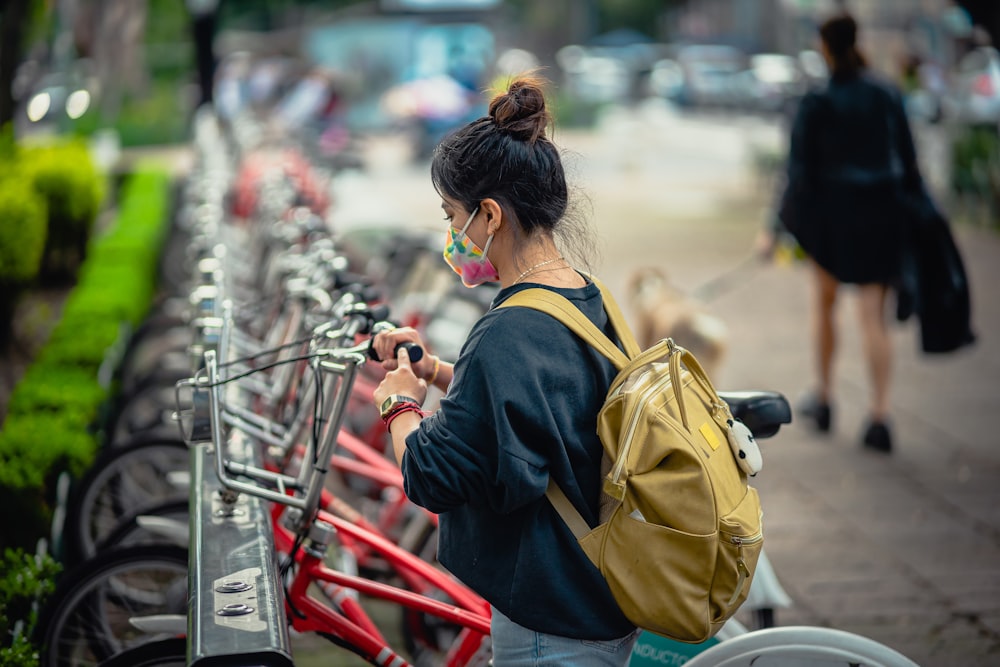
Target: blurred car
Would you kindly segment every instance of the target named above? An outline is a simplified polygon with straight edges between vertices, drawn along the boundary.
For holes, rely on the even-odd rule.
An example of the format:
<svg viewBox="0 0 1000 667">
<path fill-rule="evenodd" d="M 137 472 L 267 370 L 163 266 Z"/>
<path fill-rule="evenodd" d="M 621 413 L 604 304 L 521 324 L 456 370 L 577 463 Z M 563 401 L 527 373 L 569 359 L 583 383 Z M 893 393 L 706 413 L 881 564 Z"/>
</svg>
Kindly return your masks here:
<svg viewBox="0 0 1000 667">
<path fill-rule="evenodd" d="M 750 56 L 747 69 L 735 76 L 735 84 L 741 108 L 752 111 L 775 112 L 783 111 L 787 103 L 801 95 L 806 85 L 806 80 L 795 57 L 774 53 L 763 53 Z"/>
<path fill-rule="evenodd" d="M 684 70 L 674 59 L 666 58 L 656 61 L 652 66 L 648 80 L 648 94 L 676 102 L 680 100 L 684 90 Z"/>
<path fill-rule="evenodd" d="M 684 72 L 684 88 L 680 98 L 682 104 L 698 107 L 726 107 L 733 106 L 737 99 L 736 76 L 746 68 L 746 60 L 743 52 L 734 47 L 723 45 L 701 44 L 683 46 L 677 51 L 676 60 Z"/>
<path fill-rule="evenodd" d="M 983 46 L 975 49 L 964 56 L 958 63 L 955 78 L 954 94 L 951 96 L 949 114 L 958 122 L 970 124 L 1000 124 L 1000 53 L 996 48 Z"/>
<path fill-rule="evenodd" d="M 593 49 L 578 45 L 568 45 L 560 49 L 556 54 L 556 60 L 562 71 L 567 92 L 576 99 L 592 103 L 610 103 L 624 101 L 628 97 L 632 75 L 628 64 L 620 58 L 608 55 L 600 49 Z"/>
</svg>

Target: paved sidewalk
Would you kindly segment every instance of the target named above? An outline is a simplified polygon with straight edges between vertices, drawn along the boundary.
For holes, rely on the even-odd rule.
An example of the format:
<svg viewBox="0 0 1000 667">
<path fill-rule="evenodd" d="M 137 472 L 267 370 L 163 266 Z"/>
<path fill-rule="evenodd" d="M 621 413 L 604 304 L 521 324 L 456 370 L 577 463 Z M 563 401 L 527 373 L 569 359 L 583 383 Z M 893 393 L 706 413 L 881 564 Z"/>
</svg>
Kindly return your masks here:
<svg viewBox="0 0 1000 667">
<path fill-rule="evenodd" d="M 1000 304 L 992 292 L 1000 277 L 1000 235 L 964 226 L 955 230 L 973 288 L 976 346 L 954 354 L 935 357 L 921 355 L 916 321 L 894 326 L 895 359 L 893 399 L 895 450 L 889 457 L 859 447 L 869 392 L 852 294 L 846 291 L 839 307 L 841 338 L 837 369 L 835 431 L 824 437 L 795 422 L 763 445 L 765 467 L 755 480 L 765 507 L 766 551 L 794 605 L 777 613 L 777 623 L 820 625 L 855 632 L 889 645 L 925 667 L 1000 665 L 1000 438 L 992 421 L 1000 410 Z M 766 213 L 767 197 L 755 196 L 753 183 L 723 180 L 714 185 L 716 208 L 694 210 L 667 204 L 656 214 L 657 201 L 685 201 L 695 184 L 660 182 L 640 174 L 628 178 L 605 174 L 594 197 L 597 224 L 616 231 L 628 223 L 628 233 L 610 232 L 603 274 L 618 294 L 624 294 L 625 279 L 634 266 L 650 263 L 666 268 L 681 286 L 693 291 L 722 275 L 722 289 L 708 305 L 730 328 L 729 350 L 716 385 L 725 389 L 767 389 L 781 391 L 793 401 L 810 387 L 812 377 L 809 332 L 809 273 L 807 265 L 745 264 L 754 234 Z"/>
<path fill-rule="evenodd" d="M 855 632 L 891 646 L 925 667 L 1000 665 L 1000 439 L 993 421 L 1000 409 L 1000 303 L 993 290 L 1000 281 L 1000 235 L 980 229 L 956 227 L 957 241 L 964 255 L 972 287 L 977 345 L 957 353 L 933 358 L 920 353 L 916 321 L 896 325 L 893 400 L 895 452 L 885 457 L 858 446 L 867 406 L 868 387 L 852 293 L 846 291 L 839 305 L 841 339 L 837 367 L 835 432 L 822 437 L 802 423 L 794 423 L 763 445 L 765 467 L 755 480 L 765 508 L 766 551 L 794 606 L 778 612 L 777 623 L 821 625 Z M 810 276 L 807 265 L 746 264 L 753 238 L 767 213 L 769 189 L 740 173 L 721 171 L 710 180 L 685 171 L 624 173 L 600 160 L 590 168 L 596 223 L 607 235 L 607 249 L 602 275 L 623 295 L 626 277 L 635 266 L 652 263 L 667 269 L 678 284 L 692 292 L 722 276 L 721 288 L 708 306 L 730 327 L 728 354 L 716 383 L 721 389 L 776 389 L 794 400 L 810 388 L 813 376 L 809 332 Z"/>
<path fill-rule="evenodd" d="M 992 420 L 1000 410 L 1000 340 L 997 336 L 1000 308 L 991 293 L 999 274 L 1000 237 L 962 228 L 958 235 L 974 285 L 976 347 L 935 359 L 919 354 L 916 322 L 901 326 L 895 331 L 896 360 L 893 406 L 896 448 L 888 458 L 858 447 L 869 391 L 851 302 L 843 303 L 834 433 L 824 437 L 796 422 L 764 445 L 765 468 L 756 480 L 765 508 L 766 550 L 795 607 L 778 613 L 779 624 L 820 624 L 860 633 L 892 646 L 923 666 L 1000 665 L 1000 445 Z M 713 304 L 734 330 L 724 379 L 726 387 L 776 389 L 793 398 L 809 387 L 811 362 L 807 338 L 808 274 L 805 266 L 784 267 L 767 267 Z"/>
</svg>

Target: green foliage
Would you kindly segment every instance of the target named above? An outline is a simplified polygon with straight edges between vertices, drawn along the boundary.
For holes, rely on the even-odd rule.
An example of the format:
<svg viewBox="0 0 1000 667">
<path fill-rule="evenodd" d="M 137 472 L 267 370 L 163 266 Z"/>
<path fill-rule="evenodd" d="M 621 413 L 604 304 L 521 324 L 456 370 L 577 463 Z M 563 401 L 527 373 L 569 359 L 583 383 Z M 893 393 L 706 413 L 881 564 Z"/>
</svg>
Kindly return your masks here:
<svg viewBox="0 0 1000 667">
<path fill-rule="evenodd" d="M 166 144 L 182 142 L 187 138 L 187 123 L 189 110 L 184 107 L 180 91 L 185 83 L 176 77 L 171 79 L 154 80 L 149 93 L 142 96 L 131 96 L 127 98 L 119 115 L 114 124 L 123 147 Z"/>
<path fill-rule="evenodd" d="M 95 218 L 104 195 L 104 185 L 103 180 L 91 158 L 88 148 L 82 141 L 76 140 L 63 143 L 27 149 L 23 155 L 24 165 L 32 179 L 34 188 L 49 203 L 50 232 L 57 236 L 71 233 L 78 229 L 89 230 Z"/>
<path fill-rule="evenodd" d="M 77 415 L 44 410 L 27 414 L 9 415 L 4 424 L 4 429 L 0 437 L 0 460 L 3 464 L 0 474 L 0 486 L 10 489 L 37 489 L 48 492 L 48 484 L 62 472 L 67 471 L 77 476 L 82 474 L 92 462 L 98 447 L 95 437 L 80 425 Z"/>
<path fill-rule="evenodd" d="M 1000 226 L 1000 132 L 996 126 L 973 126 L 960 127 L 952 144 L 951 188 L 954 193 L 960 196 L 969 213 L 974 216 L 984 216 L 987 223 L 995 227 Z"/>
<path fill-rule="evenodd" d="M 42 362 L 31 365 L 11 395 L 8 405 L 8 415 L 23 415 L 35 413 L 58 413 L 59 417 L 77 429 L 86 430 L 97 416 L 97 409 L 107 397 L 107 391 L 94 382 L 93 372 L 87 369 L 55 363 Z"/>
<path fill-rule="evenodd" d="M 58 563 L 46 554 L 35 556 L 20 550 L 7 549 L 4 553 L 0 570 L 0 638 L 0 667 L 28 667 L 38 663 L 37 651 L 28 638 L 33 631 L 37 621 L 36 610 L 54 590 L 54 579 L 61 569 Z M 23 621 L 21 627 L 16 626 Z"/>
<path fill-rule="evenodd" d="M 601 103 L 583 100 L 559 91 L 552 98 L 553 114 L 557 128 L 584 128 L 593 127 L 601 110 Z"/>
<path fill-rule="evenodd" d="M 982 190 L 986 184 L 990 170 L 1000 164 L 1000 137 L 995 127 L 973 126 L 965 126 L 959 130 L 952 146 L 952 187 L 959 192 Z"/>
<path fill-rule="evenodd" d="M 36 359 L 12 392 L 7 418 L 0 433 L 0 505 L 20 516 L 16 528 L 0 533 L 0 546 L 25 547 L 36 541 L 51 522 L 52 484 L 63 471 L 79 477 L 91 465 L 99 445 L 97 430 L 110 390 L 100 384 L 99 373 L 111 350 L 116 349 L 124 324 L 136 326 L 146 314 L 151 302 L 156 279 L 155 264 L 166 227 L 170 179 L 166 173 L 148 167 L 127 180 L 122 190 L 118 219 L 107 233 L 95 238 L 77 284 L 64 305 L 61 317 Z"/>
<path fill-rule="evenodd" d="M 30 180 L 33 188 L 46 202 L 48 217 L 48 229 L 42 263 L 42 273 L 45 278 L 72 279 L 77 265 L 83 260 L 87 240 L 104 196 L 105 185 L 103 177 L 97 169 L 85 144 L 79 139 L 21 149 L 20 157 L 21 168 Z"/>
<path fill-rule="evenodd" d="M 39 273 L 47 234 L 46 202 L 34 192 L 28 179 L 9 174 L 5 177 L 0 174 L 0 285 L 7 287 L 31 283 Z"/>
</svg>

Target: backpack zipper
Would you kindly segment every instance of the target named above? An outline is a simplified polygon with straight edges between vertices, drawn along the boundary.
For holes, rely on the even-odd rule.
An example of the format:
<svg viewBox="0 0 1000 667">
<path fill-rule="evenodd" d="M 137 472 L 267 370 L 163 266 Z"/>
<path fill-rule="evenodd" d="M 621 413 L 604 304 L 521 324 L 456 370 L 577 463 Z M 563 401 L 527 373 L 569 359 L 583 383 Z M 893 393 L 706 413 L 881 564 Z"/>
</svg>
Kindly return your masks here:
<svg viewBox="0 0 1000 667">
<path fill-rule="evenodd" d="M 624 441 L 624 446 L 616 461 L 609 481 L 615 493 L 608 494 L 620 501 L 624 496 L 624 485 L 620 480 L 624 468 L 631 448 L 640 413 L 640 408 L 648 402 L 655 393 L 671 382 L 672 378 L 669 374 L 665 378 L 651 385 L 644 390 L 639 402 L 632 412 Z M 646 371 L 647 375 L 652 371 Z"/>
<path fill-rule="evenodd" d="M 726 604 L 727 607 L 732 606 L 740 596 L 746 584 L 750 577 L 750 572 L 743 556 L 743 546 L 760 542 L 763 538 L 762 530 L 749 537 L 730 536 L 730 542 L 738 547 L 738 556 L 736 565 L 738 574 L 738 578 L 735 590 L 732 596 Z"/>
</svg>

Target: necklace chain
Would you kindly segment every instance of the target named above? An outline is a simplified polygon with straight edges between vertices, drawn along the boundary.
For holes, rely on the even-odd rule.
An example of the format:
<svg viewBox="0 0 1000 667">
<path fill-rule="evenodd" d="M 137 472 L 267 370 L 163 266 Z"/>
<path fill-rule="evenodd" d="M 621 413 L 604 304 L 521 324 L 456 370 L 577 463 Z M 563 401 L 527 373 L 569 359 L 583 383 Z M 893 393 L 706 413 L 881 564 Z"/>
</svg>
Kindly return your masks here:
<svg viewBox="0 0 1000 667">
<path fill-rule="evenodd" d="M 528 275 L 540 268 L 547 265 L 564 259 L 561 255 L 560 256 L 546 260 L 532 266 L 523 272 L 514 280 L 512 284 L 517 284 Z"/>
</svg>

